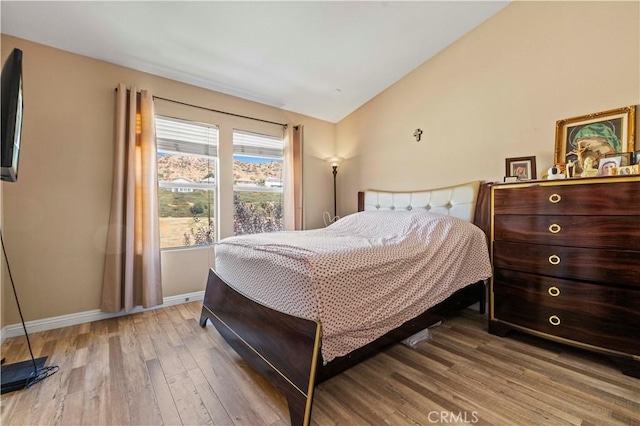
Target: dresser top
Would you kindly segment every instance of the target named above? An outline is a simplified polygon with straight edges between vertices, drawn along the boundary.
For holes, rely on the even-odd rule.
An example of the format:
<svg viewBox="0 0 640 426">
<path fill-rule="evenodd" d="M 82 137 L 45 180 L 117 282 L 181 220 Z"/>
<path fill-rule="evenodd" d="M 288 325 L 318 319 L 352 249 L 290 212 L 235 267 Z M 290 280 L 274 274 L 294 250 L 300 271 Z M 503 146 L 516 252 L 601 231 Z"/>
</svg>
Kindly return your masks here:
<svg viewBox="0 0 640 426">
<path fill-rule="evenodd" d="M 545 186 L 568 185 L 596 184 L 607 183 L 630 182 L 640 182 L 640 175 L 625 175 L 621 176 L 607 176 L 583 178 L 572 178 L 548 180 L 541 180 L 543 179 L 504 183 L 500 182 L 495 183 L 491 186 L 496 189 L 526 187 Z"/>
</svg>

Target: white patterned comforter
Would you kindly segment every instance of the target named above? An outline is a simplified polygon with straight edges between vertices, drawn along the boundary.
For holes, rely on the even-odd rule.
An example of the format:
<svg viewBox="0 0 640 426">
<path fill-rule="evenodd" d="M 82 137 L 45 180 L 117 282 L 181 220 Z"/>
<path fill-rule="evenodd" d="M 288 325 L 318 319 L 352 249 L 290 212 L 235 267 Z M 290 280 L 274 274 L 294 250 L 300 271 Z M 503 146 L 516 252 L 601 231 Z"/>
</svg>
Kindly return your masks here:
<svg viewBox="0 0 640 426">
<path fill-rule="evenodd" d="M 354 213 L 323 229 L 259 234 L 226 238 L 216 244 L 216 272 L 233 288 L 255 301 L 284 313 L 318 321 L 322 324 L 322 355 L 325 363 L 365 345 L 444 300 L 460 288 L 492 276 L 485 234 L 473 224 L 448 216 L 426 212 L 375 211 Z"/>
</svg>

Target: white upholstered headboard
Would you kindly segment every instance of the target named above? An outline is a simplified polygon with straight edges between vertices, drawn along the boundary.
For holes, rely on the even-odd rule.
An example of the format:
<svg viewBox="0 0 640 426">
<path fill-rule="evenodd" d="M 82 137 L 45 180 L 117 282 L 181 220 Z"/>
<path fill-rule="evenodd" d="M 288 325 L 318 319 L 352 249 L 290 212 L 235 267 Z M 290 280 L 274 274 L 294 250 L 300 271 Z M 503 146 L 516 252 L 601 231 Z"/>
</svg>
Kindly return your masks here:
<svg viewBox="0 0 640 426">
<path fill-rule="evenodd" d="M 481 181 L 475 181 L 454 186 L 428 190 L 405 192 L 395 192 L 371 190 L 364 191 L 364 203 L 363 210 L 367 211 L 384 210 L 424 210 L 456 217 L 473 223 L 480 185 Z"/>
</svg>

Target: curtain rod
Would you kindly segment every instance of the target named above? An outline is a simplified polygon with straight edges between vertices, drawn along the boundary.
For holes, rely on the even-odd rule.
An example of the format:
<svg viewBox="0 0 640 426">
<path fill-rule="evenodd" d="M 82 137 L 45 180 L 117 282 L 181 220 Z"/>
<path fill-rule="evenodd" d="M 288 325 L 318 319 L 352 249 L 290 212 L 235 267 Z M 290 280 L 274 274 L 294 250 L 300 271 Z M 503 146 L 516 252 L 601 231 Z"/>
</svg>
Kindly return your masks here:
<svg viewBox="0 0 640 426">
<path fill-rule="evenodd" d="M 289 125 L 281 123 L 242 115 L 233 113 L 200 106 L 187 103 L 170 99 L 152 95 L 153 98 L 182 105 L 213 112 L 237 117 L 266 123 L 278 125 L 287 128 Z M 114 91 L 118 91 L 117 86 Z M 131 91 L 127 88 L 127 92 Z"/>
</svg>

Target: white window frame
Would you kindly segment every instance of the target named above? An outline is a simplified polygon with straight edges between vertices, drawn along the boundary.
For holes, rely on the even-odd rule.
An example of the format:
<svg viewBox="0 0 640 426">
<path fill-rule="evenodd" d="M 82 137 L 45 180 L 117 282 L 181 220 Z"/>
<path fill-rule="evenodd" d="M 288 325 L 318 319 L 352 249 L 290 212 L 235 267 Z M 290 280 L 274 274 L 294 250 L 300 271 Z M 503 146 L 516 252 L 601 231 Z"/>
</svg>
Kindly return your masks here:
<svg viewBox="0 0 640 426">
<path fill-rule="evenodd" d="M 284 136 L 280 137 L 254 131 L 234 128 L 232 136 L 233 154 L 232 160 L 236 161 L 236 156 L 249 157 L 264 159 L 272 159 L 280 161 L 284 170 Z M 280 177 L 281 186 L 265 186 L 233 184 L 233 192 L 262 192 L 279 193 L 284 195 L 284 175 Z M 235 221 L 235 210 L 233 220 Z M 238 139 L 240 143 L 237 143 Z"/>
<path fill-rule="evenodd" d="M 203 158 L 214 162 L 214 183 L 192 182 L 194 183 L 182 182 L 158 181 L 159 188 L 171 189 L 181 193 L 191 192 L 196 189 L 213 191 L 214 209 L 213 208 L 214 230 L 213 242 L 209 244 L 187 245 L 161 248 L 161 251 L 209 248 L 219 239 L 218 217 L 219 213 L 218 200 L 219 187 L 217 178 L 219 171 L 218 147 L 220 142 L 220 131 L 217 125 L 192 121 L 156 114 L 156 128 L 157 154 L 162 153 Z M 189 132 L 184 129 L 183 133 L 176 128 L 171 128 L 172 122 L 177 126 L 183 125 L 190 126 L 194 132 Z"/>
</svg>

